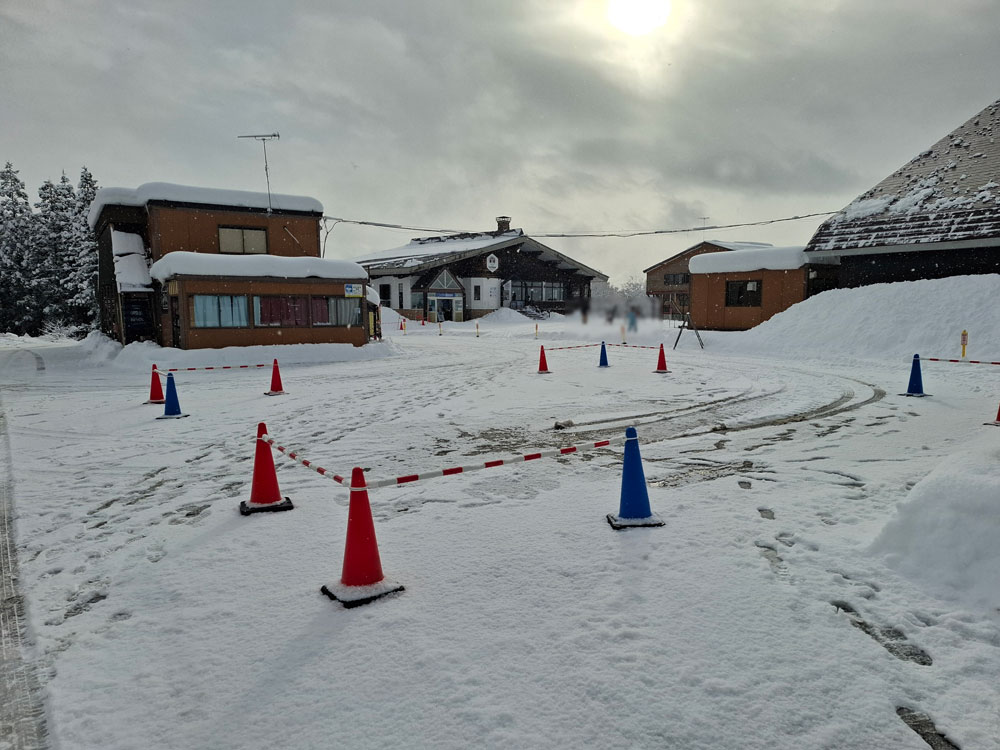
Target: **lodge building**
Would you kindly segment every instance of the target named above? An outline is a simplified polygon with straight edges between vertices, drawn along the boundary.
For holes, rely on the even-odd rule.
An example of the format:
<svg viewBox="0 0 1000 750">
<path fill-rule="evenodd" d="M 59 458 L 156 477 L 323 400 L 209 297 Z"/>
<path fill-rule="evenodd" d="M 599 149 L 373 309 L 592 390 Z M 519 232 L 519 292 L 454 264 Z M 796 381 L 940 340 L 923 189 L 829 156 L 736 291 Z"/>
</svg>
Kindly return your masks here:
<svg viewBox="0 0 1000 750">
<path fill-rule="evenodd" d="M 510 229 L 510 217 L 500 216 L 495 232 L 467 233 L 414 239 L 403 247 L 368 255 L 356 261 L 366 270 L 382 304 L 411 319 L 432 322 L 472 320 L 504 307 L 535 315 L 553 312 L 563 313 L 589 305 L 592 280 L 607 281 L 607 276 L 525 235 L 521 229 Z"/>
<path fill-rule="evenodd" d="M 97 237 L 99 258 L 98 293 L 101 330 L 122 344 L 145 340 L 180 349 L 274 344 L 349 343 L 359 347 L 378 334 L 378 301 L 372 302 L 365 270 L 353 262 L 320 258 L 320 225 L 324 208 L 315 198 L 189 187 L 162 183 L 147 183 L 135 189 L 105 188 L 98 191 L 88 217 Z"/>
</svg>

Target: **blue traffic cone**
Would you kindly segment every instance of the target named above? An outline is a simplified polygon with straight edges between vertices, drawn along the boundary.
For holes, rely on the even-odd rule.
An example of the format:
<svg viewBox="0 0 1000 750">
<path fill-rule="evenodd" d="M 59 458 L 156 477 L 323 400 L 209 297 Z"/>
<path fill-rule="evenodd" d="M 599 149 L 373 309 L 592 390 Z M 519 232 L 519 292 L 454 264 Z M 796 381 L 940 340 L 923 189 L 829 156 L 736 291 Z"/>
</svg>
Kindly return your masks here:
<svg viewBox="0 0 1000 750">
<path fill-rule="evenodd" d="M 599 363 L 599 367 L 609 367 L 608 357 L 606 351 L 605 342 L 602 341 L 601 345 L 601 349 Z"/>
<path fill-rule="evenodd" d="M 619 529 L 634 527 L 663 526 L 665 521 L 651 512 L 646 483 L 638 443 L 637 432 L 634 427 L 628 427 L 626 431 L 619 515 L 608 514 L 607 519 L 612 528 Z"/>
<path fill-rule="evenodd" d="M 916 397 L 923 397 L 927 395 L 923 391 L 919 354 L 915 354 L 913 358 L 910 377 L 907 392 L 901 395 Z"/>
<path fill-rule="evenodd" d="M 180 407 L 173 375 L 172 373 L 168 373 L 166 386 L 165 409 L 164 414 L 156 419 L 184 418 L 190 415 L 182 413 Z"/>
</svg>

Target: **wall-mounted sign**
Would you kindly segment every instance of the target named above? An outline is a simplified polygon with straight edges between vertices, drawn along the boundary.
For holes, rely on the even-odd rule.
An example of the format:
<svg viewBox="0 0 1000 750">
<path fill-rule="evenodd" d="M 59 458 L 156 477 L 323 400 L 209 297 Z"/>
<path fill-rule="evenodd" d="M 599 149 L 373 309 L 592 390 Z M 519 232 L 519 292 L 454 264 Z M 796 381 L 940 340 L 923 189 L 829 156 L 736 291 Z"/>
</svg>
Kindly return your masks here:
<svg viewBox="0 0 1000 750">
<path fill-rule="evenodd" d="M 486 266 L 487 270 L 491 273 L 495 273 L 499 268 L 499 260 L 496 255 L 491 253 L 486 259 Z"/>
<path fill-rule="evenodd" d="M 355 298 L 364 296 L 364 284 L 345 284 L 345 297 L 350 298 L 355 297 Z"/>
</svg>

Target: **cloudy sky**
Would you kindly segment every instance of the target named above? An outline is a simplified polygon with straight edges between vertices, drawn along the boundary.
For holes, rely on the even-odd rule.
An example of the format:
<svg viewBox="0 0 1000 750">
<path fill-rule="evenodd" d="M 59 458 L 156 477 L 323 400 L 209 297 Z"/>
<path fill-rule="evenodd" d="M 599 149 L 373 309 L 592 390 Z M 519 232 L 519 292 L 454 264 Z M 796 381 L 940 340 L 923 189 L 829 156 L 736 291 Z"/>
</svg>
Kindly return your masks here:
<svg viewBox="0 0 1000 750">
<path fill-rule="evenodd" d="M 528 233 L 669 229 L 740 223 L 837 210 L 1000 96 L 1000 4 L 994 0 L 673 0 L 666 23 L 644 35 L 629 34 L 609 22 L 607 0 L 295 0 L 264 2 L 253 0 L 0 0 L 0 161 L 12 161 L 33 197 L 42 180 L 90 168 L 101 185 L 133 187 L 151 181 L 264 191 L 262 147 L 236 135 L 280 132 L 268 150 L 272 191 L 317 197 L 331 216 L 434 228 L 487 231 L 503 213 Z M 605 272 L 617 283 L 702 239 L 701 231 L 649 238 L 549 239 L 545 243 Z M 404 244 L 422 232 L 337 225 L 327 240 L 328 257 L 351 258 Z M 804 245 L 820 218 L 752 228 L 708 232 L 707 237 Z M 637 2 L 641 16 L 663 2 Z"/>
</svg>

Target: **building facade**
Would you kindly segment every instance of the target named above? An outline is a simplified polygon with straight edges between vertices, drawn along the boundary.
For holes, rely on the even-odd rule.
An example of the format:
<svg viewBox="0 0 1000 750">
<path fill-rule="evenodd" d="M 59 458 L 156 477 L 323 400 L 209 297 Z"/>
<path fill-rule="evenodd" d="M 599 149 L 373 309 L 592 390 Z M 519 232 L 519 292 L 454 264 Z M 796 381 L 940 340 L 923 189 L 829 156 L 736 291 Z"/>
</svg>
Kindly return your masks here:
<svg viewBox="0 0 1000 750">
<path fill-rule="evenodd" d="M 431 322 L 472 320 L 504 307 L 535 315 L 553 312 L 563 313 L 588 305 L 591 280 L 607 281 L 607 276 L 558 252 L 510 227 L 510 217 L 498 217 L 497 232 L 470 233 L 414 239 L 407 246 L 373 254 L 357 260 L 366 270 L 382 304 L 411 319 Z"/>
<path fill-rule="evenodd" d="M 804 299 L 836 286 L 837 268 L 834 262 L 810 262 L 802 247 L 765 247 L 746 248 L 723 254 L 703 255 L 691 260 L 691 320 L 697 328 L 715 330 L 744 330 L 754 327 Z"/>
<path fill-rule="evenodd" d="M 770 247 L 763 243 L 725 242 L 712 240 L 699 243 L 644 270 L 646 277 L 646 294 L 658 300 L 658 306 L 663 318 L 679 318 L 691 310 L 691 280 L 689 263 L 692 258 L 708 253 L 724 252 L 742 248 Z"/>
<path fill-rule="evenodd" d="M 286 343 L 347 343 L 364 345 L 377 330 L 377 309 L 365 297 L 367 274 L 357 263 L 320 259 L 319 226 L 323 209 L 313 198 L 187 187 L 162 183 L 148 183 L 136 189 L 106 188 L 98 191 L 89 218 L 98 240 L 100 321 L 103 332 L 124 344 L 145 340 L 182 349 Z"/>
</svg>

